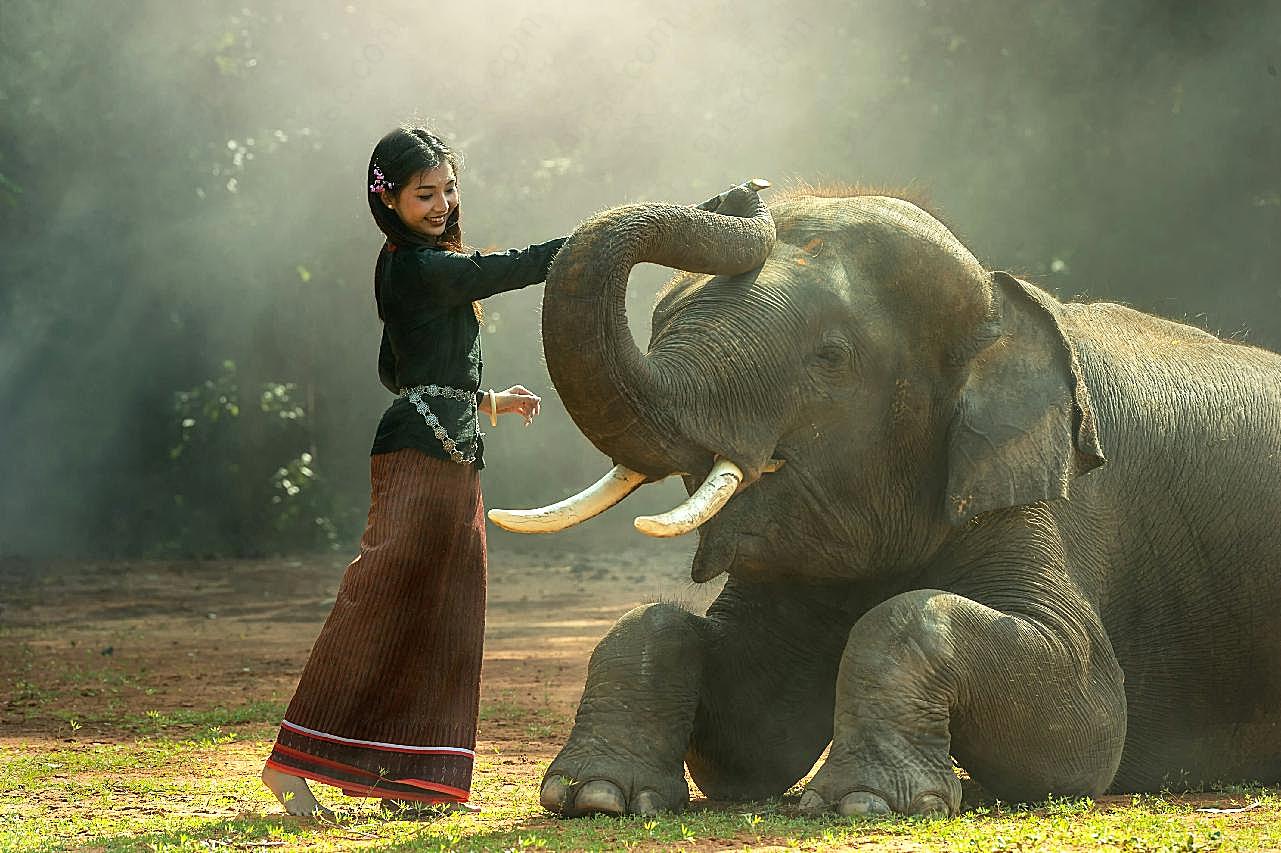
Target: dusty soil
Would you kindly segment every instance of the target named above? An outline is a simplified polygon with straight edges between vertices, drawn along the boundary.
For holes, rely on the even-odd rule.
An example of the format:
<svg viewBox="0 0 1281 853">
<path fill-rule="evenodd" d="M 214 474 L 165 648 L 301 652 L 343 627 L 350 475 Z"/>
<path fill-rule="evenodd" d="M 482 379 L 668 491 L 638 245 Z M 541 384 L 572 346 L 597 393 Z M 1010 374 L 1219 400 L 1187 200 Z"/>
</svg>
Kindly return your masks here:
<svg viewBox="0 0 1281 853">
<path fill-rule="evenodd" d="M 149 712 L 168 716 L 289 699 L 313 641 L 330 608 L 348 557 L 324 555 L 310 558 L 261 560 L 68 562 L 0 561 L 0 744 L 45 750 L 133 740 Z M 592 648 L 618 617 L 637 604 L 660 599 L 682 601 L 701 612 L 720 585 L 695 586 L 688 580 L 688 556 L 678 548 L 655 549 L 647 545 L 565 550 L 549 539 L 516 548 L 491 539 L 489 594 L 478 753 L 497 755 L 533 785 L 568 732 Z M 252 752 L 235 758 L 226 772 L 255 773 L 263 757 Z M 218 755 L 225 760 L 239 751 L 222 748 Z"/>
<path fill-rule="evenodd" d="M 41 752 L 91 750 L 116 742 L 134 742 L 154 713 L 167 736 L 208 731 L 204 722 L 173 722 L 214 709 L 287 702 L 316 635 L 333 602 L 348 557 L 337 555 L 299 559 L 188 561 L 41 562 L 0 559 L 0 746 Z M 689 546 L 642 542 L 614 547 L 565 547 L 550 539 L 517 545 L 491 538 L 489 596 L 478 752 L 492 758 L 501 787 L 526 786 L 531 793 L 568 733 L 592 648 L 618 617 L 637 604 L 657 600 L 677 601 L 700 613 L 720 589 L 720 581 L 698 587 L 688 580 Z M 274 733 L 274 723 L 234 725 L 251 736 L 244 742 L 221 743 L 202 756 L 205 769 L 252 779 L 265 757 L 263 741 Z M 1247 801 L 1218 794 L 1181 798 L 1198 805 L 1239 806 Z M 156 806 L 143 801 L 118 803 L 118 810 L 153 813 Z M 217 805 L 190 803 L 191 814 L 221 815 Z M 1097 802 L 1104 810 L 1129 803 L 1129 797 L 1103 797 Z M 725 846 L 723 840 L 688 846 L 700 850 Z M 336 795 L 322 786 L 317 792 L 332 802 Z M 692 808 L 718 807 L 696 798 Z M 63 804 L 45 803 L 57 812 Z"/>
</svg>

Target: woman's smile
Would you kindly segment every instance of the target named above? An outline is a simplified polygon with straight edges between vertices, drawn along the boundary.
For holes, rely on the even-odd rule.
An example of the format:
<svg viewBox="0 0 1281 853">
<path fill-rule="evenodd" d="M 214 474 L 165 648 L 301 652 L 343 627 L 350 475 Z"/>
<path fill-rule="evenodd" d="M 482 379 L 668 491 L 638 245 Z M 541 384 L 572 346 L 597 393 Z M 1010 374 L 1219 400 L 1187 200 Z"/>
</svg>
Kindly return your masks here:
<svg viewBox="0 0 1281 853">
<path fill-rule="evenodd" d="M 443 162 L 438 165 L 421 171 L 409 179 L 393 193 L 384 193 L 384 202 L 393 209 L 407 227 L 434 242 L 443 235 L 450 217 L 458 211 L 460 197 L 456 178 L 451 163 Z"/>
</svg>

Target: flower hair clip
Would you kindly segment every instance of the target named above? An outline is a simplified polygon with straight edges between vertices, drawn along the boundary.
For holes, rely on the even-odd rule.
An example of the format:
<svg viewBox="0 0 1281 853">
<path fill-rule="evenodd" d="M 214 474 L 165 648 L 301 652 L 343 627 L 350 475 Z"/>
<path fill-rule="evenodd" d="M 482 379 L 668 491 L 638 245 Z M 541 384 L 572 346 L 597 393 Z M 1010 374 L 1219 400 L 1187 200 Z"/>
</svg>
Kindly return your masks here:
<svg viewBox="0 0 1281 853">
<path fill-rule="evenodd" d="M 394 187 L 394 183 L 387 180 L 381 171 L 379 166 L 375 164 L 372 169 L 374 179 L 373 183 L 369 186 L 370 193 L 379 193 L 385 191 L 391 191 Z"/>
</svg>

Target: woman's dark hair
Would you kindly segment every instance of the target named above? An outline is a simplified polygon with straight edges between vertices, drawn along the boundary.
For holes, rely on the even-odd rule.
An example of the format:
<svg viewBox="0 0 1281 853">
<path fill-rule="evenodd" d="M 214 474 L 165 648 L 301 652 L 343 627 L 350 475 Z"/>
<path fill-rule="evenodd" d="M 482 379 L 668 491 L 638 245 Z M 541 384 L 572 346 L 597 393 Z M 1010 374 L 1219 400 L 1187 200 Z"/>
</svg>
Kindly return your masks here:
<svg viewBox="0 0 1281 853">
<path fill-rule="evenodd" d="M 427 245 L 460 252 L 465 250 L 460 221 L 460 207 L 455 207 L 448 218 L 444 232 L 434 240 L 407 228 L 394 209 L 387 208 L 379 193 L 368 189 L 378 184 L 374 169 L 379 169 L 382 180 L 391 185 L 390 192 L 399 192 L 414 176 L 448 162 L 456 177 L 462 166 L 458 154 L 437 136 L 422 127 L 397 127 L 382 137 L 373 150 L 367 169 L 366 189 L 371 213 L 376 224 L 389 243 L 398 248 Z M 379 315 L 383 320 L 380 286 L 382 266 L 388 260 L 383 252 L 375 271 L 374 292 Z M 477 302 L 475 306 L 478 320 L 482 314 Z"/>
</svg>

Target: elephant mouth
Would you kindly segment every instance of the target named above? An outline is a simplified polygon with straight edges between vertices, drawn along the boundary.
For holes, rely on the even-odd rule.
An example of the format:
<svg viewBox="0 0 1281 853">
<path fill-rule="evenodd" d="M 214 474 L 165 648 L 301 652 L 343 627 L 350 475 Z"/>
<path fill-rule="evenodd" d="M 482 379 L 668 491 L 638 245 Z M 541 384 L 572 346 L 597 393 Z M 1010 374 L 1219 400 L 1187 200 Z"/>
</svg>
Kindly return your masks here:
<svg viewBox="0 0 1281 853">
<path fill-rule="evenodd" d="M 677 506 L 664 513 L 636 517 L 633 522 L 636 529 L 647 535 L 658 538 L 670 538 L 691 532 L 714 517 L 736 494 L 783 467 L 786 460 L 775 453 L 762 465 L 741 466 L 726 458 L 717 457 L 699 487 Z M 519 533 L 545 533 L 558 532 L 586 521 L 613 507 L 649 480 L 648 476 L 617 464 L 613 469 L 591 485 L 574 495 L 547 506 L 522 510 L 491 509 L 487 517 L 501 528 Z"/>
</svg>

